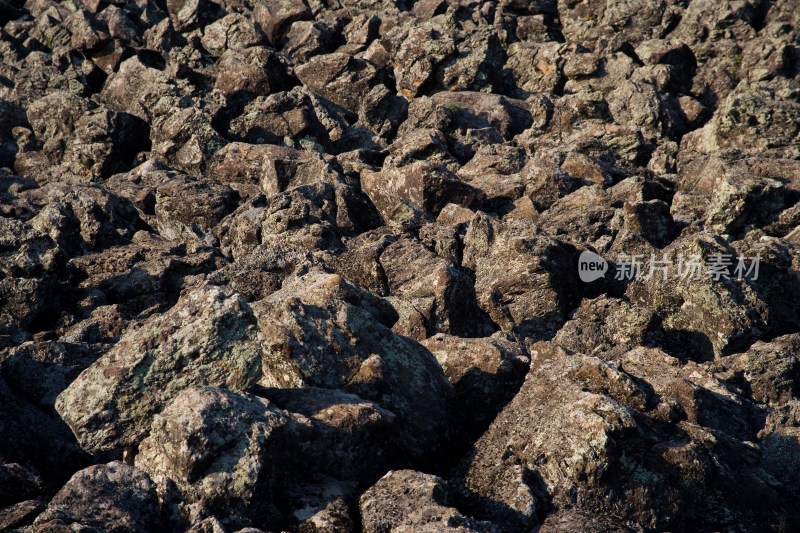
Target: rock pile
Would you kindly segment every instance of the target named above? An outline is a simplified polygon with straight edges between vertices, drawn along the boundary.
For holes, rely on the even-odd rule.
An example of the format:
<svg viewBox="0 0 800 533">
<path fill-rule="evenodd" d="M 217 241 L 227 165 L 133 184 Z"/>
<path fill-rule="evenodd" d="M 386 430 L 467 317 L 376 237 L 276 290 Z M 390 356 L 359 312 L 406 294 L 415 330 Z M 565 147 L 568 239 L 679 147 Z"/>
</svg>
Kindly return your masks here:
<svg viewBox="0 0 800 533">
<path fill-rule="evenodd" d="M 795 2 L 774 0 L 0 0 L 0 529 L 22 532 L 415 532 L 800 531 L 800 20 Z"/>
</svg>

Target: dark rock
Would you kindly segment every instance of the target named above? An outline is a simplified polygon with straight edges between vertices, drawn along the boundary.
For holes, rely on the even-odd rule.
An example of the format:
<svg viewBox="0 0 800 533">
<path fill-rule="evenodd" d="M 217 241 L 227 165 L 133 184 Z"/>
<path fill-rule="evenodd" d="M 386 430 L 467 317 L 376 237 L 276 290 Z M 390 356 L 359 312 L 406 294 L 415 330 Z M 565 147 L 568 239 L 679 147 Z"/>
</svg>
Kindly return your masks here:
<svg viewBox="0 0 800 533">
<path fill-rule="evenodd" d="M 470 519 L 448 504 L 446 482 L 439 477 L 409 470 L 398 470 L 389 472 L 361 496 L 360 503 L 363 531 L 370 533 L 377 533 L 383 531 L 427 531 L 493 532 L 499 529 L 489 523 Z"/>
<path fill-rule="evenodd" d="M 288 456 L 287 440 L 283 435 L 287 430 L 288 418 L 266 400 L 213 387 L 193 387 L 180 392 L 152 422 L 151 436 L 141 442 L 136 464 L 151 476 L 163 501 L 167 515 L 174 524 L 192 523 L 209 514 L 223 516 L 225 525 L 235 528 L 278 521 L 280 517 L 275 505 L 282 468 L 277 461 Z"/>
<path fill-rule="evenodd" d="M 259 379 L 261 346 L 253 315 L 248 305 L 235 293 L 214 287 L 203 287 L 190 292 L 167 313 L 150 319 L 121 338 L 118 344 L 79 376 L 56 400 L 56 409 L 74 431 L 84 449 L 94 451 L 137 445 L 148 433 L 153 417 L 184 389 L 196 384 L 220 384 L 234 390 L 244 390 Z M 164 335 L 164 326 L 171 329 L 172 334 Z"/>
<path fill-rule="evenodd" d="M 393 452 L 399 457 L 421 458 L 435 456 L 436 451 L 452 434 L 447 407 L 452 399 L 453 391 L 433 356 L 419 344 L 393 333 L 388 329 L 385 315 L 377 314 L 370 301 L 337 275 L 310 273 L 255 305 L 264 338 L 263 376 L 260 383 L 266 386 L 285 387 L 315 386 L 329 388 L 340 388 L 375 402 L 396 415 L 401 426 L 399 440 L 404 445 Z M 346 340 L 354 337 L 360 339 L 355 345 Z"/>
<path fill-rule="evenodd" d="M 76 473 L 64 487 L 58 492 L 42 514 L 36 518 L 35 527 L 40 531 L 55 531 L 73 528 L 94 528 L 106 531 L 118 531 L 147 532 L 159 527 L 159 504 L 154 485 L 148 476 L 140 470 L 120 462 L 114 462 L 106 465 L 95 465 Z"/>
</svg>

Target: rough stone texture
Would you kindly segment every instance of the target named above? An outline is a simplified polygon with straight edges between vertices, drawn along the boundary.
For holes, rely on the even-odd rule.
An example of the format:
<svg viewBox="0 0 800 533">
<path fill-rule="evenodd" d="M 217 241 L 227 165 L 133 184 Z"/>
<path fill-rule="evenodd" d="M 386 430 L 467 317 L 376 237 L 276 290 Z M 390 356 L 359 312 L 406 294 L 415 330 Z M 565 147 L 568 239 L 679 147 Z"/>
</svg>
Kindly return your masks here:
<svg viewBox="0 0 800 533">
<path fill-rule="evenodd" d="M 748 415 L 746 402 L 720 382 L 698 369 L 682 368 L 678 360 L 658 353 L 630 352 L 614 364 L 541 343 L 535 347 L 531 371 L 519 393 L 476 444 L 475 451 L 468 455 L 459 479 L 463 480 L 463 498 L 476 506 L 478 516 L 492 516 L 514 529 L 533 526 L 552 507 L 570 506 L 585 512 L 604 513 L 613 508 L 648 528 L 682 528 L 684 517 L 678 510 L 691 511 L 697 523 L 725 521 L 755 527 L 762 520 L 779 523 L 781 512 L 770 517 L 764 502 L 776 498 L 790 501 L 794 496 L 774 488 L 759 461 L 740 462 L 756 453 L 753 446 L 736 438 L 752 438 L 752 428 L 743 436 L 724 422 L 716 411 L 722 409 L 735 421 L 742 421 Z M 736 490 L 740 483 L 749 483 L 747 495 Z M 645 374 L 652 389 L 638 385 Z M 756 519 L 762 509 L 768 514 Z"/>
<path fill-rule="evenodd" d="M 244 390 L 259 378 L 261 347 L 254 317 L 247 304 L 235 293 L 215 287 L 204 287 L 190 292 L 166 314 L 154 317 L 121 338 L 118 344 L 79 376 L 56 400 L 56 409 L 70 426 L 84 449 L 92 452 L 124 446 L 135 446 L 148 433 L 154 417 L 181 391 L 195 384 L 223 385 L 234 390 Z"/>
<path fill-rule="evenodd" d="M 263 375 L 261 385 L 277 387 L 293 387 L 314 386 L 343 389 L 375 402 L 398 416 L 403 426 L 400 439 L 405 444 L 397 453 L 416 457 L 433 452 L 450 437 L 448 406 L 454 392 L 432 354 L 415 342 L 391 332 L 388 328 L 393 320 L 391 307 L 342 280 L 340 276 L 312 272 L 254 305 L 264 339 Z M 359 342 L 351 343 L 350 338 L 358 338 Z"/>
<path fill-rule="evenodd" d="M 145 533 L 159 527 L 159 503 L 154 484 L 145 472 L 120 462 L 113 462 L 106 465 L 95 465 L 76 473 L 54 497 L 44 512 L 36 518 L 35 526 L 38 531 L 53 531 L 75 529 L 93 529 L 114 532 L 132 531 Z"/>
<path fill-rule="evenodd" d="M 800 504 L 800 312 L 800 24 L 796 2 L 773 0 L 331 0 L 0 0 L 0 530 L 41 531 L 351 532 L 356 531 L 800 531 Z M 89 475 L 63 489 L 82 503 L 65 506 L 55 495 L 76 472 L 120 458 L 152 472 L 160 501 L 140 512 L 126 485 Z"/>
<path fill-rule="evenodd" d="M 224 522 L 233 527 L 254 523 L 263 523 L 275 519 L 274 499 L 278 492 L 276 473 L 285 467 L 280 465 L 282 449 L 287 443 L 279 435 L 288 422 L 287 417 L 265 400 L 247 395 L 243 396 L 216 387 L 193 387 L 183 391 L 159 414 L 153 418 L 150 436 L 141 443 L 136 460 L 137 466 L 150 474 L 167 509 L 168 516 L 179 524 L 183 520 L 192 523 L 205 516 L 217 514 L 224 517 Z"/>
<path fill-rule="evenodd" d="M 409 470 L 400 470 L 389 472 L 361 496 L 359 506 L 362 517 L 362 527 L 365 532 L 376 533 L 383 531 L 442 531 L 475 532 L 490 532 L 499 531 L 492 524 L 469 519 L 448 505 L 446 482 L 439 477 Z"/>
</svg>

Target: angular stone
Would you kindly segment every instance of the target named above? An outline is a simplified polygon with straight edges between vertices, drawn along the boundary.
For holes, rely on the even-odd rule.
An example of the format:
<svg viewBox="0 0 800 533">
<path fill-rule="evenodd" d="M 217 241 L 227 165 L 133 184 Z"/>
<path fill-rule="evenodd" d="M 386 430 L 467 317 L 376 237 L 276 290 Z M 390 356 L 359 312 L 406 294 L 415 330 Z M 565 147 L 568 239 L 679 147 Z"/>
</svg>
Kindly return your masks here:
<svg viewBox="0 0 800 533">
<path fill-rule="evenodd" d="M 167 313 L 152 318 L 122 337 L 117 345 L 81 374 L 56 400 L 56 409 L 72 429 L 84 449 L 92 452 L 136 445 L 147 435 L 154 416 L 184 389 L 197 384 L 215 384 L 225 386 L 235 391 L 245 389 L 258 380 L 261 362 L 261 346 L 254 316 L 248 305 L 235 293 L 214 287 L 201 287 L 187 294 Z"/>
<path fill-rule="evenodd" d="M 38 516 L 34 525 L 38 531 L 51 531 L 77 529 L 94 529 L 108 531 L 148 532 L 160 527 L 159 504 L 154 484 L 145 472 L 120 462 L 113 462 L 106 465 L 95 465 L 76 473 L 64 487 L 56 494 L 42 514 Z"/>
</svg>

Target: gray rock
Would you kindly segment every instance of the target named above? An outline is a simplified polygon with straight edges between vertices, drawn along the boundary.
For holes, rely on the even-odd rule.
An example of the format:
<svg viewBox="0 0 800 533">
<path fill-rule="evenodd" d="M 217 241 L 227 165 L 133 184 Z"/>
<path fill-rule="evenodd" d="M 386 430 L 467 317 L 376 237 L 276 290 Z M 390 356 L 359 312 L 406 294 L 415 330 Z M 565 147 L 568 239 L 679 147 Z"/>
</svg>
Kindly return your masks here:
<svg viewBox="0 0 800 533">
<path fill-rule="evenodd" d="M 196 384 L 218 384 L 236 390 L 244 390 L 258 380 L 261 361 L 261 346 L 254 316 L 248 305 L 235 293 L 214 287 L 201 287 L 187 294 L 167 313 L 152 318 L 122 337 L 117 345 L 81 374 L 56 400 L 56 409 L 75 433 L 84 449 L 93 452 L 127 446 L 135 446 L 147 435 L 155 415 L 183 390 Z"/>
<path fill-rule="evenodd" d="M 165 505 L 167 514 L 175 524 L 192 523 L 209 514 L 221 516 L 226 527 L 237 528 L 252 524 L 267 524 L 280 518 L 275 504 L 289 452 L 287 439 L 283 436 L 288 430 L 288 418 L 266 400 L 249 395 L 241 395 L 216 387 L 190 387 L 177 394 L 163 411 L 153 418 L 149 437 L 142 441 L 135 463 L 151 476 Z"/>
<path fill-rule="evenodd" d="M 439 477 L 410 470 L 398 470 L 389 472 L 361 496 L 360 503 L 363 530 L 368 533 L 377 533 L 383 531 L 457 531 L 462 533 L 471 532 L 492 532 L 500 530 L 490 523 L 473 520 L 463 515 L 448 504 L 446 482 Z"/>
<path fill-rule="evenodd" d="M 40 531 L 53 531 L 73 529 L 96 529 L 112 532 L 130 531 L 143 533 L 160 527 L 159 510 L 159 503 L 154 484 L 146 474 L 140 470 L 120 462 L 113 462 L 106 465 L 95 465 L 76 473 L 64 487 L 56 494 L 42 514 L 37 517 L 33 527 Z"/>
</svg>

